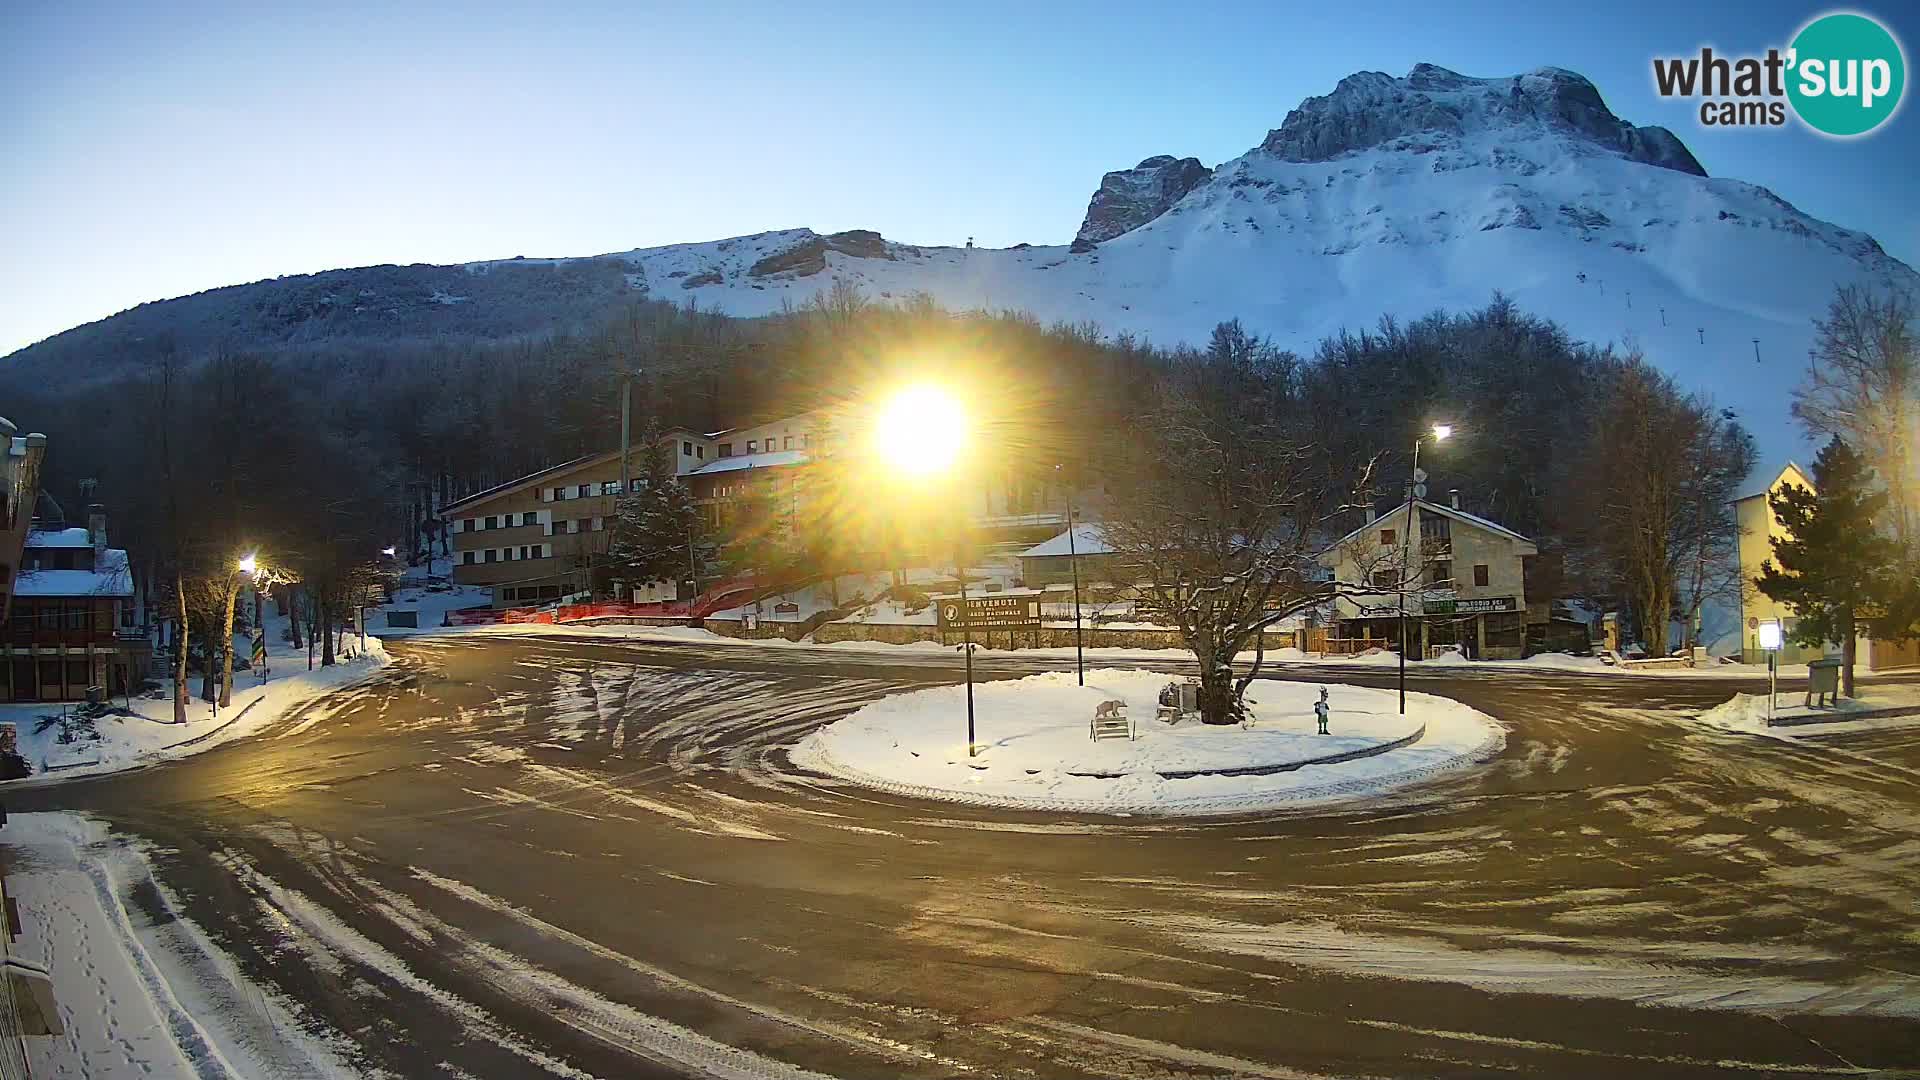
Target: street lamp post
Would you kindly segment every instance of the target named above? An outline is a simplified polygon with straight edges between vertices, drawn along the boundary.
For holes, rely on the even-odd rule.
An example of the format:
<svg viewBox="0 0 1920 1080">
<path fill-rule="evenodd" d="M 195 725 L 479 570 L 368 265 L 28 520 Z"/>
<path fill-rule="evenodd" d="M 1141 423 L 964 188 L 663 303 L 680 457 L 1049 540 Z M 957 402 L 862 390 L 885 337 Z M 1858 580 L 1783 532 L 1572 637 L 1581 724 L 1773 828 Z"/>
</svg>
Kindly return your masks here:
<svg viewBox="0 0 1920 1080">
<path fill-rule="evenodd" d="M 1399 646 L 1398 653 L 1398 685 L 1399 713 L 1404 716 L 1406 709 L 1406 655 L 1408 647 L 1407 590 L 1410 538 L 1414 527 L 1415 493 L 1419 468 L 1418 463 L 1421 443 L 1430 437 L 1438 443 L 1452 435 L 1452 426 L 1444 424 L 1434 424 L 1430 431 L 1417 436 L 1413 448 L 1412 471 L 1410 475 L 1405 506 L 1406 510 L 1402 524 L 1402 556 L 1398 577 Z"/>
<path fill-rule="evenodd" d="M 1084 686 L 1084 657 L 1080 592 L 1080 582 L 1077 568 L 1076 521 L 1070 490 L 1062 481 L 1062 487 L 1065 498 L 1072 581 L 1077 675 L 1079 685 Z M 1056 464 L 1056 476 L 1060 475 L 1062 465 Z"/>
<path fill-rule="evenodd" d="M 901 474 L 923 478 L 950 472 L 969 436 L 965 409 L 955 397 L 937 386 L 923 385 L 904 388 L 878 408 L 871 437 L 874 449 Z M 967 592 L 964 539 L 954 544 L 959 581 L 960 615 L 965 661 L 968 757 L 977 757 L 972 671 L 971 611 Z"/>
</svg>

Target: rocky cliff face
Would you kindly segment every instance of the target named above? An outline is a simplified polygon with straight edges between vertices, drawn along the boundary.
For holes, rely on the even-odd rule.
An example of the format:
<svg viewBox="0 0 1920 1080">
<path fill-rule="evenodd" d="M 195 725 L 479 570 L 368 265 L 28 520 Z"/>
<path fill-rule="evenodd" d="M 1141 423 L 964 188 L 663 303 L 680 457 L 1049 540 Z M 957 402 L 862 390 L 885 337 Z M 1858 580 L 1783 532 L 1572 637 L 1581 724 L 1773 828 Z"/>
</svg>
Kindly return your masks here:
<svg viewBox="0 0 1920 1080">
<path fill-rule="evenodd" d="M 1501 128 L 1545 128 L 1633 160 L 1698 176 L 1707 174 L 1678 138 L 1662 127 L 1636 127 L 1619 119 L 1607 108 L 1594 85 L 1578 73 L 1547 67 L 1511 78 L 1475 79 L 1429 64 L 1420 64 L 1401 80 L 1379 72 L 1359 72 L 1342 80 L 1331 94 L 1306 100 L 1288 115 L 1280 128 L 1269 133 L 1261 148 L 1288 162 L 1326 162 L 1352 152 L 1398 142 L 1394 149 L 1437 149 L 1470 134 Z"/>
<path fill-rule="evenodd" d="M 1194 158 L 1177 159 L 1170 155 L 1159 155 L 1142 161 L 1132 169 L 1107 172 L 1090 202 L 1086 215 L 1074 241 L 1074 249 L 1083 251 L 1100 242 L 1125 233 L 1158 218 L 1190 191 L 1211 177 L 1212 171 Z"/>
</svg>

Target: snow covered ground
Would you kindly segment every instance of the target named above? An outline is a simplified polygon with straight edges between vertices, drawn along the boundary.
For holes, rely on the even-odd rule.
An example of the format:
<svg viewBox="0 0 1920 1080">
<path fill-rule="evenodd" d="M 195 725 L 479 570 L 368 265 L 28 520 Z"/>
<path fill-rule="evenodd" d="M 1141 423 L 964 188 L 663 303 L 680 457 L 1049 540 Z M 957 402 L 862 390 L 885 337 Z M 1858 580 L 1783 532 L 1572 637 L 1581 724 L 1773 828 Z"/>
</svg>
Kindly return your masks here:
<svg viewBox="0 0 1920 1080">
<path fill-rule="evenodd" d="M 0 831 L 10 895 L 19 906 L 22 928 L 14 953 L 51 971 L 64 1034 L 25 1040 L 34 1077 L 97 1080 L 191 1080 L 214 1077 L 351 1077 L 358 1074 L 344 1063 L 337 1039 L 308 1035 L 296 1019 L 297 1007 L 245 981 L 195 924 L 176 914 L 178 905 L 154 880 L 143 853 L 111 838 L 105 826 L 74 814 L 15 814 Z M 165 917 L 150 914 L 128 900 L 135 890 L 153 889 Z"/>
<path fill-rule="evenodd" d="M 1793 721 L 1775 726 L 1768 725 L 1768 696 L 1764 694 L 1736 694 L 1732 699 L 1697 716 L 1701 722 L 1725 729 L 1789 739 L 1896 727 L 1920 725 L 1920 684 L 1862 684 L 1859 698 L 1842 698 L 1832 708 L 1807 708 L 1803 691 L 1779 692 L 1772 712 L 1777 721 Z M 1914 714 L 1857 719 L 1849 718 L 1862 713 L 1899 708 L 1916 709 Z M 1806 722 L 1815 717 L 1822 718 L 1816 722 Z"/>
<path fill-rule="evenodd" d="M 236 669 L 232 707 L 217 710 L 198 696 L 200 676 L 192 674 L 186 724 L 174 724 L 171 698 L 133 697 L 129 716 L 125 697 L 110 702 L 117 711 L 93 719 L 91 733 L 76 725 L 74 741 L 62 743 L 59 722 L 35 731 L 48 718 L 74 714 L 72 703 L 27 703 L 0 705 L 0 721 L 16 725 L 20 750 L 39 778 L 66 778 L 121 770 L 199 752 L 258 731 L 295 709 L 328 692 L 368 678 L 389 662 L 380 640 L 369 635 L 363 650 L 357 637 L 349 634 L 343 660 L 332 667 L 309 666 L 305 650 L 294 651 L 278 638 L 285 619 L 269 617 L 269 676 L 264 683 L 257 672 Z M 164 689 L 172 686 L 169 672 L 160 669 L 154 673 Z M 235 637 L 242 656 L 248 647 L 243 638 Z"/>
<path fill-rule="evenodd" d="M 1255 721 L 1250 727 L 1209 727 L 1192 718 L 1172 726 L 1155 719 L 1158 692 L 1168 681 L 1166 674 L 1096 668 L 1082 688 L 1071 673 L 1052 673 L 974 686 L 978 757 L 967 756 L 964 687 L 943 687 L 900 694 L 876 702 L 807 737 L 792 750 L 794 763 L 861 784 L 923 797 L 987 805 L 1118 814 L 1219 814 L 1316 803 L 1371 795 L 1484 759 L 1504 746 L 1505 732 L 1495 720 L 1449 699 L 1410 693 L 1404 718 L 1391 691 L 1337 685 L 1330 687 L 1333 734 L 1318 736 L 1312 711 L 1318 685 L 1261 681 L 1249 690 Z M 1101 701 L 1126 700 L 1137 738 L 1092 741 L 1088 721 Z M 1409 745 L 1333 764 L 1314 761 L 1380 748 L 1421 731 L 1425 735 Z"/>
<path fill-rule="evenodd" d="M 483 587 L 455 585 L 445 581 L 406 583 L 394 591 L 392 602 L 367 611 L 368 632 L 377 632 L 383 635 L 401 635 L 441 628 L 446 612 L 491 605 L 491 591 Z M 396 611 L 414 612 L 417 628 L 395 627 L 390 624 L 389 614 Z"/>
<path fill-rule="evenodd" d="M 435 629 L 433 633 L 487 636 L 587 636 L 640 641 L 675 641 L 763 648 L 796 648 L 897 653 L 903 650 L 957 651 L 958 647 L 927 641 L 898 644 L 877 641 L 795 642 L 777 638 L 753 639 L 728 637 L 698 627 L 674 626 L 551 624 L 493 624 Z M 1765 678 L 1765 666 L 1717 662 L 1701 668 L 1633 668 L 1605 664 L 1598 658 L 1555 653 L 1508 661 L 1472 661 L 1453 655 L 1408 664 L 1411 671 L 1429 671 L 1450 666 L 1513 672 L 1563 671 L 1631 678 L 1709 678 L 1746 679 Z M 1398 665 L 1397 654 L 1384 650 L 1353 656 L 1323 656 L 1288 647 L 1266 650 L 1262 672 L 1283 676 L 1289 665 L 1348 666 L 1359 668 L 1394 668 Z M 1192 653 L 1182 648 L 1088 647 L 1084 651 L 1087 658 L 1110 660 L 1192 660 Z M 1009 650 L 976 645 L 976 654 L 1042 659 L 1072 658 L 1076 651 L 1070 646 Z M 1779 670 L 1782 680 L 1803 679 L 1808 672 L 1804 665 L 1786 665 Z M 933 626 L 937 618 L 930 607 L 917 624 Z M 384 637 L 408 633 L 379 630 Z"/>
</svg>

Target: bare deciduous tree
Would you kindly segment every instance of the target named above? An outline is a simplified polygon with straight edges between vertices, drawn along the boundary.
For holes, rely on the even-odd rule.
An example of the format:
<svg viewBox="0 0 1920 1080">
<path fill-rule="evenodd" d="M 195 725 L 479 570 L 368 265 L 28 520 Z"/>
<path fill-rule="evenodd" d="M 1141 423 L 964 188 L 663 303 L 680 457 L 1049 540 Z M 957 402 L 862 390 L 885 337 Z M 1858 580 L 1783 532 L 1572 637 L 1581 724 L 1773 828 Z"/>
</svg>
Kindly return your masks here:
<svg viewBox="0 0 1920 1080">
<path fill-rule="evenodd" d="M 1837 290 L 1825 319 L 1817 320 L 1809 374 L 1794 393 L 1793 414 L 1817 441 L 1838 438 L 1860 451 L 1880 476 L 1890 495 L 1890 522 L 1897 538 L 1910 553 L 1917 543 L 1912 447 L 1920 411 L 1914 396 L 1920 392 L 1920 357 L 1916 357 L 1916 335 L 1920 330 L 1914 293 L 1892 283 L 1879 290 L 1850 284 Z"/>
<path fill-rule="evenodd" d="M 1180 356 L 1159 378 L 1153 406 L 1114 463 L 1107 541 L 1142 584 L 1140 607 L 1149 617 L 1174 627 L 1200 665 L 1199 706 L 1206 724 L 1232 724 L 1245 719 L 1244 692 L 1261 665 L 1265 629 L 1293 613 L 1324 602 L 1333 592 L 1316 563 L 1336 516 L 1351 508 L 1340 496 L 1325 450 L 1303 434 L 1309 430 L 1294 384 L 1295 361 L 1230 323 L 1220 326 L 1207 353 Z M 1235 680 L 1231 662 L 1250 644 L 1256 653 L 1252 670 Z"/>
</svg>

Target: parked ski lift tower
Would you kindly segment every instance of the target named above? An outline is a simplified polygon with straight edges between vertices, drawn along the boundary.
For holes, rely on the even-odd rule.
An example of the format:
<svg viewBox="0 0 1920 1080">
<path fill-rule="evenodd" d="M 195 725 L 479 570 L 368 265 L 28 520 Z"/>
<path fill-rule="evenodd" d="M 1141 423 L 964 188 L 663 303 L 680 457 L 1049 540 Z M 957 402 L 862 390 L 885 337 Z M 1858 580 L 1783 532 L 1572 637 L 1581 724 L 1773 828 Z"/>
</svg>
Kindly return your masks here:
<svg viewBox="0 0 1920 1080">
<path fill-rule="evenodd" d="M 1767 713 L 1767 721 L 1770 727 L 1773 721 L 1777 694 L 1777 674 L 1779 653 L 1783 646 L 1783 627 L 1778 620 L 1762 622 L 1757 628 L 1758 645 L 1768 656 L 1769 684 L 1769 703 Z"/>
</svg>

